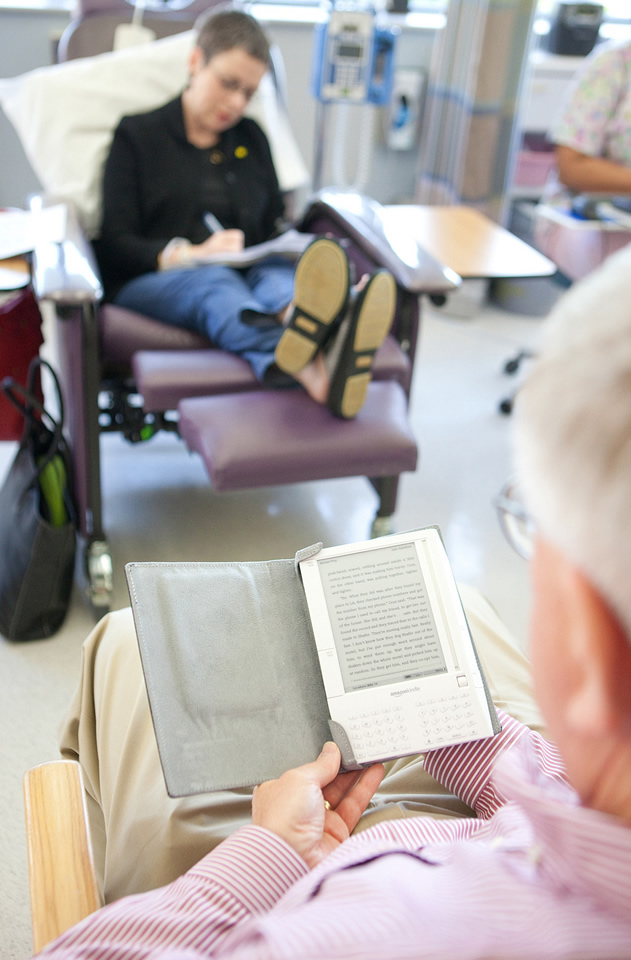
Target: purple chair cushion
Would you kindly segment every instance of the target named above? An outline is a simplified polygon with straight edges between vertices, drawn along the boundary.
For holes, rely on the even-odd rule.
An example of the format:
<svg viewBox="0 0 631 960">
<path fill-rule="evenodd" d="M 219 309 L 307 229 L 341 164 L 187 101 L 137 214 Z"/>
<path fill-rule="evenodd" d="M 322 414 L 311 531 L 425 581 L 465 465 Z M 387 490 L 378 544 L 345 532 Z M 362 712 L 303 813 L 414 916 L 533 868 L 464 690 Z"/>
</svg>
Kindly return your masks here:
<svg viewBox="0 0 631 960">
<path fill-rule="evenodd" d="M 373 366 L 373 380 L 396 380 L 404 389 L 407 395 L 410 389 L 412 369 L 412 364 L 409 356 L 404 351 L 395 337 L 388 335 L 375 355 Z"/>
<path fill-rule="evenodd" d="M 105 365 L 130 368 L 134 354 L 140 350 L 166 350 L 171 351 L 204 349 L 208 350 L 212 345 L 208 339 L 196 333 L 160 322 L 135 312 L 109 304 L 102 306 L 99 317 L 101 356 Z"/>
<path fill-rule="evenodd" d="M 179 405 L 179 431 L 189 448 L 202 456 L 214 489 L 219 490 L 241 489 L 345 476 L 393 476 L 416 469 L 418 451 L 408 423 L 406 394 L 396 382 L 372 382 L 365 403 L 356 419 L 347 421 L 334 417 L 327 408 L 314 402 L 302 390 L 269 390 L 256 393 L 183 399 Z"/>
<path fill-rule="evenodd" d="M 175 409 L 181 399 L 197 396 L 212 396 L 223 393 L 231 393 L 262 389 L 247 362 L 236 356 L 217 349 L 188 350 L 142 350 L 133 356 L 132 367 L 138 391 L 144 398 L 144 410 L 156 412 Z M 378 380 L 394 379 L 408 391 L 411 369 L 410 361 L 394 338 L 388 337 L 376 355 L 374 366 L 374 378 Z"/>
<path fill-rule="evenodd" d="M 132 367 L 138 392 L 143 396 L 145 411 L 161 412 L 176 409 L 179 401 L 185 398 L 256 390 L 260 390 L 261 386 L 248 362 L 238 356 L 216 349 L 177 351 L 142 351 L 134 355 Z"/>
</svg>

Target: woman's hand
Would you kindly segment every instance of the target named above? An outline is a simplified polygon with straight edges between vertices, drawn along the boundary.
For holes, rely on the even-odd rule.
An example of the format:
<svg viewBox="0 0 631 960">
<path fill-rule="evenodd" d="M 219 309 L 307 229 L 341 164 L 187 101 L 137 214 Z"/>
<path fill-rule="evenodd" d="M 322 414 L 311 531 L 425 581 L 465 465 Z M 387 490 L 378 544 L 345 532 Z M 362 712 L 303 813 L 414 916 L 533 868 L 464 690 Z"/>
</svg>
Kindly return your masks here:
<svg viewBox="0 0 631 960">
<path fill-rule="evenodd" d="M 206 240 L 202 243 L 197 245 L 192 245 L 189 249 L 189 256 L 191 260 L 199 259 L 212 254 L 232 252 L 238 252 L 244 249 L 244 232 L 238 229 L 229 229 L 214 233 Z"/>
<path fill-rule="evenodd" d="M 211 254 L 234 252 L 240 252 L 244 247 L 244 235 L 242 230 L 232 229 L 217 232 L 211 235 L 207 240 L 200 244 L 193 244 L 181 238 L 174 238 L 158 256 L 158 265 L 161 270 L 175 269 L 189 265 L 196 260 L 200 260 Z"/>
<path fill-rule="evenodd" d="M 285 840 L 305 861 L 311 869 L 349 837 L 384 776 L 384 764 L 375 764 L 359 772 L 339 773 L 341 753 L 334 742 L 326 742 L 318 759 L 313 762 L 288 771 L 278 779 L 264 783 L 257 787 L 253 795 L 252 823 L 267 828 Z"/>
</svg>

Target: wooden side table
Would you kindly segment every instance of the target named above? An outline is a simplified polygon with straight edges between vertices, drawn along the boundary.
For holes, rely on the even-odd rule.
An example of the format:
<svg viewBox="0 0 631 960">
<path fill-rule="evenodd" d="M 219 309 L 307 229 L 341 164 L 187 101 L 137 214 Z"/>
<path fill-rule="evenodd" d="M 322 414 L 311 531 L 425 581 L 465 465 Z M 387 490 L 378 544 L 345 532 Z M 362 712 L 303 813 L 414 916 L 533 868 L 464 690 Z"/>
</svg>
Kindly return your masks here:
<svg viewBox="0 0 631 960">
<path fill-rule="evenodd" d="M 438 260 L 453 270 L 465 280 L 482 279 L 488 280 L 545 278 L 554 275 L 557 269 L 554 262 L 474 208 L 462 206 L 399 205 L 384 208 L 388 229 L 411 232 L 419 243 Z M 505 366 L 505 372 L 515 372 L 522 358 L 529 355 L 529 351 L 519 351 L 517 355 L 508 359 Z M 499 409 L 504 415 L 512 412 L 513 396 L 500 400 Z"/>
<path fill-rule="evenodd" d="M 411 233 L 424 249 L 439 261 L 452 269 L 464 279 L 530 278 L 552 276 L 556 271 L 555 264 L 526 243 L 475 209 L 463 206 L 394 205 L 385 207 L 386 227 Z"/>
</svg>

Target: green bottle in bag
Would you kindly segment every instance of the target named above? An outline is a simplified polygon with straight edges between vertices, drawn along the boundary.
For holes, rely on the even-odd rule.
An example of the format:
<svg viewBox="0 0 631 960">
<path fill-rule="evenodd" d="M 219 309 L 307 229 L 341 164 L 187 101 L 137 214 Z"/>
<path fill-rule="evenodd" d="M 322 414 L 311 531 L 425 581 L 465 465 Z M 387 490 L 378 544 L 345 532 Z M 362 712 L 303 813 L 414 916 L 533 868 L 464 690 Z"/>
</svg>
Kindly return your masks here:
<svg viewBox="0 0 631 960">
<path fill-rule="evenodd" d="M 61 455 L 57 454 L 46 464 L 40 475 L 40 490 L 47 510 L 41 512 L 53 527 L 63 527 L 69 520 L 68 512 L 65 501 L 65 494 L 67 486 L 67 477 L 65 464 Z"/>
</svg>

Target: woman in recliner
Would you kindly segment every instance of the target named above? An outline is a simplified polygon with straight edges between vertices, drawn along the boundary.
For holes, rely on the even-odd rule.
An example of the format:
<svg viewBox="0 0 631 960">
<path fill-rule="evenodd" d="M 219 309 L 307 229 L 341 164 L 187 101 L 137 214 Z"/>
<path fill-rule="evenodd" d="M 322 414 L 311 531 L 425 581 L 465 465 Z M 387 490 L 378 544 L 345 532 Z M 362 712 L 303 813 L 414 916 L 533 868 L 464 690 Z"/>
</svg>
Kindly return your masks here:
<svg viewBox="0 0 631 960">
<path fill-rule="evenodd" d="M 178 98 L 151 112 L 123 118 L 116 130 L 104 173 L 102 227 L 96 250 L 108 301 L 165 322 L 204 334 L 218 347 L 246 358 L 259 380 L 274 387 L 301 384 L 315 401 L 327 404 L 336 415 L 351 418 L 361 409 L 371 377 L 373 357 L 391 326 L 397 292 L 391 274 L 382 270 L 361 281 L 355 295 L 350 295 L 348 262 L 343 248 L 331 238 L 317 238 L 307 249 L 296 266 L 279 255 L 245 268 L 202 263 L 211 254 L 230 254 L 271 238 L 284 227 L 284 206 L 266 137 L 254 120 L 242 116 L 269 65 L 269 43 L 256 19 L 239 11 L 223 11 L 204 16 L 189 58 L 190 83 Z"/>
</svg>

